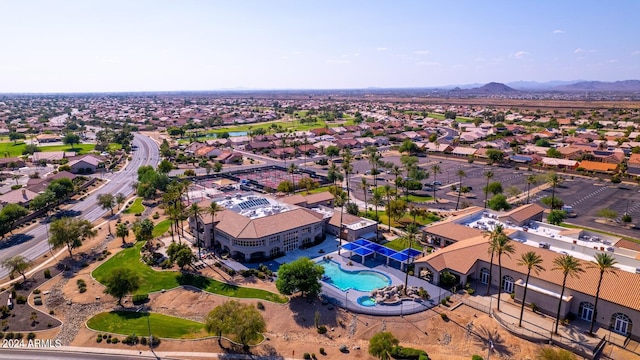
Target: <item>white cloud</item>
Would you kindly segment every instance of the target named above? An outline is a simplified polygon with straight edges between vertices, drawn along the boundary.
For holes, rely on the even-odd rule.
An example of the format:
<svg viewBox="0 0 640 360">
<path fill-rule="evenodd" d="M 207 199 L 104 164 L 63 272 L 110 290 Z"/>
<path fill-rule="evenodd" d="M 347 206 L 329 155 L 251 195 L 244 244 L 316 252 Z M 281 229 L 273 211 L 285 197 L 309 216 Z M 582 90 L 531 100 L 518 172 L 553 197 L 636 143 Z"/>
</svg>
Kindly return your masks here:
<svg viewBox="0 0 640 360">
<path fill-rule="evenodd" d="M 577 54 L 585 52 L 585 50 L 581 48 L 576 48 L 574 51 L 575 54 Z"/>
<path fill-rule="evenodd" d="M 514 56 L 517 59 L 521 59 L 529 55 L 529 53 L 525 51 L 519 51 L 515 53 Z"/>
<path fill-rule="evenodd" d="M 343 59 L 328 59 L 330 60 L 326 60 L 325 63 L 330 64 L 348 64 L 349 62 L 349 60 Z"/>
<path fill-rule="evenodd" d="M 388 50 L 388 48 L 384 47 L 379 47 L 375 50 L 380 51 L 384 51 Z"/>
<path fill-rule="evenodd" d="M 416 66 L 439 66 L 440 64 L 441 63 L 435 62 L 433 62 L 421 61 L 416 63 Z"/>
<path fill-rule="evenodd" d="M 633 55 L 640 55 L 640 50 L 635 50 L 637 51 L 634 51 L 630 54 Z"/>
<path fill-rule="evenodd" d="M 559 29 L 557 29 L 553 31 L 553 34 L 561 34 L 565 33 L 565 30 Z"/>
<path fill-rule="evenodd" d="M 421 55 L 426 55 L 430 54 L 430 51 L 426 50 L 418 50 L 414 51 L 414 54 Z"/>
</svg>

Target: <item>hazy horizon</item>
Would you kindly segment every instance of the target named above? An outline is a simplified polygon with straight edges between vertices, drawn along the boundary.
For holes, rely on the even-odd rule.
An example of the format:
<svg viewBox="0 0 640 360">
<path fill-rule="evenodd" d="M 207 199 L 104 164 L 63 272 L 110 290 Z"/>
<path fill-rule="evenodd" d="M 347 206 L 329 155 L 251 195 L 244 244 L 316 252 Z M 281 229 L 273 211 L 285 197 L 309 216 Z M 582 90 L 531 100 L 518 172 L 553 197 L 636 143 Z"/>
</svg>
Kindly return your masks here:
<svg viewBox="0 0 640 360">
<path fill-rule="evenodd" d="M 311 3 L 279 0 L 222 2 L 184 1 L 89 2 L 72 0 L 63 2 L 0 2 L 0 12 L 6 15 L 0 27 L 4 37 L 4 55 L 0 60 L 0 93 L 61 93 L 313 90 L 433 88 L 447 86 L 494 82 L 508 83 L 522 81 L 616 81 L 637 79 L 640 72 L 640 44 L 631 40 L 640 29 L 635 17 L 640 11 L 640 1 L 617 2 L 614 6 L 600 1 L 530 2 L 489 1 L 427 2 L 408 2 L 364 1 Z"/>
</svg>

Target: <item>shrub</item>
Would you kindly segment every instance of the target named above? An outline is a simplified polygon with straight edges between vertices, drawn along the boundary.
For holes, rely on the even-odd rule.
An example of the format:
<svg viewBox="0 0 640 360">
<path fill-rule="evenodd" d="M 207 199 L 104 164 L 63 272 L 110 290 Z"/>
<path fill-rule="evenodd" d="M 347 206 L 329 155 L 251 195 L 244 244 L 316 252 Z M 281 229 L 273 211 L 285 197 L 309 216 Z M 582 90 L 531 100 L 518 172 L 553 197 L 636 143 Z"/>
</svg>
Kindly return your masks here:
<svg viewBox="0 0 640 360">
<path fill-rule="evenodd" d="M 27 338 L 28 340 L 32 340 L 36 338 L 36 334 L 32 332 L 30 332 L 29 334 L 28 332 Z"/>
<path fill-rule="evenodd" d="M 85 287 L 81 287 L 80 289 L 79 287 L 79 292 L 82 293 L 86 292 L 87 290 L 87 288 Z"/>
<path fill-rule="evenodd" d="M 471 288 L 469 288 L 466 290 L 469 295 L 473 295 L 475 292 L 475 290 Z"/>
<path fill-rule="evenodd" d="M 428 356 L 425 351 L 407 347 L 397 346 L 392 349 L 392 350 L 390 355 L 394 358 L 401 359 L 419 359 L 421 355 Z"/>
<path fill-rule="evenodd" d="M 32 292 L 35 294 L 40 294 L 41 292 L 41 290 L 40 289 L 36 289 Z"/>
<path fill-rule="evenodd" d="M 308 353 L 304 353 L 303 355 L 303 359 L 308 360 L 312 359 L 311 358 L 311 355 Z"/>
<path fill-rule="evenodd" d="M 49 313 L 51 315 L 55 315 L 55 314 L 54 310 L 50 310 Z"/>
<path fill-rule="evenodd" d="M 344 345 L 340 345 L 339 350 L 339 351 L 344 353 L 348 351 L 348 350 L 347 346 L 343 344 Z"/>
<path fill-rule="evenodd" d="M 147 344 L 147 338 L 145 337 L 141 337 L 140 340 L 140 344 L 144 346 L 148 345 Z"/>
<path fill-rule="evenodd" d="M 142 215 L 139 211 L 138 213 L 135 213 L 136 218 L 137 217 L 140 217 Z"/>
<path fill-rule="evenodd" d="M 42 299 L 39 297 L 35 297 L 34 300 L 34 304 L 38 306 L 41 306 L 43 303 Z"/>
<path fill-rule="evenodd" d="M 160 345 L 161 341 L 161 339 L 154 336 L 151 336 L 150 342 L 152 347 L 156 347 Z"/>
<path fill-rule="evenodd" d="M 443 313 L 440 313 L 440 318 L 441 316 L 442 320 L 447 321 L 450 319 L 448 317 L 447 314 Z"/>
<path fill-rule="evenodd" d="M 140 304 L 147 302 L 149 298 L 148 295 L 149 294 L 135 294 L 137 295 L 133 295 L 132 300 L 133 303 L 137 305 Z"/>
<path fill-rule="evenodd" d="M 9 340 L 14 339 L 15 335 L 13 332 L 9 332 L 4 335 L 4 338 Z"/>
<path fill-rule="evenodd" d="M 439 302 L 443 305 L 446 305 L 447 304 L 447 300 L 445 299 L 443 299 Z"/>
<path fill-rule="evenodd" d="M 319 353 L 322 355 L 326 355 L 325 349 L 322 347 L 319 348 Z"/>
<path fill-rule="evenodd" d="M 158 219 L 160 216 L 158 212 L 155 212 L 152 217 L 154 219 Z"/>
<path fill-rule="evenodd" d="M 111 343 L 114 344 L 115 344 L 119 343 L 119 339 L 115 337 L 111 339 Z"/>
<path fill-rule="evenodd" d="M 262 310 L 266 309 L 265 308 L 263 303 L 261 302 L 257 302 L 256 307 L 258 308 L 256 309 Z"/>
<path fill-rule="evenodd" d="M 103 339 L 101 334 L 98 334 L 96 340 L 97 343 L 101 343 Z"/>
<path fill-rule="evenodd" d="M 25 334 L 20 333 L 16 333 L 14 338 L 19 340 L 22 339 L 23 339 L 24 335 Z"/>
<path fill-rule="evenodd" d="M 108 338 L 104 341 L 108 344 L 112 343 L 111 342 L 111 339 Z"/>
<path fill-rule="evenodd" d="M 25 304 L 27 302 L 27 298 L 23 295 L 18 295 L 15 299 L 17 304 Z"/>
<path fill-rule="evenodd" d="M 326 326 L 322 325 L 320 325 L 317 329 L 318 334 L 323 334 L 327 333 L 327 329 Z"/>
<path fill-rule="evenodd" d="M 510 296 L 512 300 L 515 299 L 515 292 L 511 293 L 510 292 Z"/>
<path fill-rule="evenodd" d="M 317 360 L 317 358 L 315 354 L 316 353 L 312 353 L 311 355 L 311 359 L 316 360 Z"/>
<path fill-rule="evenodd" d="M 474 360 L 483 360 L 483 357 L 479 355 L 476 355 L 474 354 L 471 359 Z"/>
<path fill-rule="evenodd" d="M 448 303 L 450 300 L 450 296 L 446 296 L 445 299 Z"/>
</svg>

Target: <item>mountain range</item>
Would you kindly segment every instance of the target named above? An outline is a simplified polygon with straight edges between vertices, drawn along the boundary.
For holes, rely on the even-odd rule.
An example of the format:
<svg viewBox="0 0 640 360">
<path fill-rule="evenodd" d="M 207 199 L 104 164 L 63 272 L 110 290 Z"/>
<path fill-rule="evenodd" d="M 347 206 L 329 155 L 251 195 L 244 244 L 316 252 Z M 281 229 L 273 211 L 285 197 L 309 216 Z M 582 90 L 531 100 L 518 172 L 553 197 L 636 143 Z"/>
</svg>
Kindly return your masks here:
<svg viewBox="0 0 640 360">
<path fill-rule="evenodd" d="M 546 91 L 569 92 L 640 92 L 640 80 L 628 80 L 612 82 L 592 81 L 577 80 L 575 81 L 552 81 L 548 82 L 520 81 L 503 84 L 504 83 L 491 82 L 487 84 L 471 84 L 441 87 L 440 90 L 447 90 L 452 92 L 476 94 L 494 94 L 515 93 L 521 91 Z"/>
</svg>

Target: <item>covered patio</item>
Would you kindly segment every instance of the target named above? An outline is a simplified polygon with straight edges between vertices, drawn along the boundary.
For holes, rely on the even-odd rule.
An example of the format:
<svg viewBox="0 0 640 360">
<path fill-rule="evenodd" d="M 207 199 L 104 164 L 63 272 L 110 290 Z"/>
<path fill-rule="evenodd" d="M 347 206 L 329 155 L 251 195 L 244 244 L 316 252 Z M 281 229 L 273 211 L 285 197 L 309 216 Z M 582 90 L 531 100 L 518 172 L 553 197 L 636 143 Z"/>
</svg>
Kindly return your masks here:
<svg viewBox="0 0 640 360">
<path fill-rule="evenodd" d="M 363 264 L 368 256 L 372 255 L 375 259 L 378 254 L 386 258 L 386 265 L 389 266 L 390 260 L 394 260 L 400 263 L 400 269 L 404 271 L 405 267 L 410 263 L 410 260 L 423 253 L 413 248 L 407 248 L 401 251 L 397 251 L 376 243 L 370 241 L 363 238 L 360 238 L 352 242 L 342 245 L 341 249 L 346 251 L 342 254 L 348 253 L 348 257 L 351 259 L 355 254 L 361 257 L 361 263 Z"/>
</svg>

